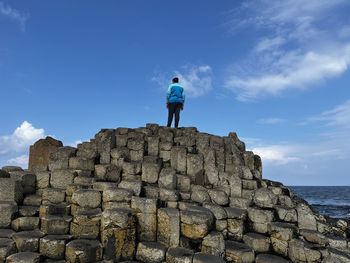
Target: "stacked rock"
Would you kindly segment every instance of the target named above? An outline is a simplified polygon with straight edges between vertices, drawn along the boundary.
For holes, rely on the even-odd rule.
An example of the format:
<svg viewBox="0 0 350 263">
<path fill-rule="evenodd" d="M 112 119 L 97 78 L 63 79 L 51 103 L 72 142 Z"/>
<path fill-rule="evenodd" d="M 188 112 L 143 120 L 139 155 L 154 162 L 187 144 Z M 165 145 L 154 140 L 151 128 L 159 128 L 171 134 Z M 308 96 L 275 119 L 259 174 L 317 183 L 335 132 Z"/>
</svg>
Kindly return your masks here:
<svg viewBox="0 0 350 263">
<path fill-rule="evenodd" d="M 189 263 L 224 262 L 260 263 L 297 262 L 350 262 L 348 225 L 344 220 L 332 221 L 314 212 L 305 201 L 297 197 L 284 185 L 262 178 L 262 163 L 260 157 L 245 149 L 245 145 L 233 132 L 223 137 L 202 133 L 191 127 L 175 129 L 147 123 L 146 127 L 134 128 L 102 129 L 92 140 L 79 144 L 77 148 L 64 146 L 61 142 L 49 137 L 38 141 L 30 149 L 29 171 L 16 167 L 3 167 L 0 171 L 0 262 L 151 262 Z"/>
</svg>

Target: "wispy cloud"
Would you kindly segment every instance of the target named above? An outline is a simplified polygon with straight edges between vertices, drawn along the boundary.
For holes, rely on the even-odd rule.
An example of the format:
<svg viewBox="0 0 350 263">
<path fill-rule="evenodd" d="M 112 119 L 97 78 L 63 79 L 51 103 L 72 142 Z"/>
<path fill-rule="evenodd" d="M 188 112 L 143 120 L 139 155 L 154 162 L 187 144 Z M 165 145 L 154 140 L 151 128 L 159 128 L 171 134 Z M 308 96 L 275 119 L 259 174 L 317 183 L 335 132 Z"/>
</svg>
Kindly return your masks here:
<svg viewBox="0 0 350 263">
<path fill-rule="evenodd" d="M 347 101 L 341 104 L 336 106 L 332 109 L 325 111 L 320 114 L 316 116 L 311 117 L 307 119 L 306 123 L 315 122 L 321 122 L 327 124 L 325 125 L 334 126 L 339 126 L 346 129 L 350 129 L 350 99 L 347 100 Z"/>
<path fill-rule="evenodd" d="M 22 31 L 26 31 L 25 30 L 26 23 L 30 16 L 29 14 L 18 10 L 0 1 L 0 14 L 18 23 L 19 23 L 20 28 Z"/>
<path fill-rule="evenodd" d="M 340 75 L 348 69 L 350 62 L 350 36 L 347 29 L 349 25 L 340 24 L 340 21 L 348 21 L 346 20 L 335 19 L 330 15 L 332 11 L 350 3 L 344 0 L 329 1 L 325 0 L 312 0 L 308 1 L 296 0 L 272 1 L 260 0 L 258 1 L 246 1 L 234 13 L 235 18 L 229 23 L 235 32 L 249 28 L 257 31 L 265 36 L 256 40 L 255 46 L 251 51 L 246 60 L 240 61 L 232 66 L 225 83 L 226 88 L 234 92 L 239 100 L 244 101 L 255 100 L 265 96 L 277 95 L 289 89 L 304 89 L 313 87 L 318 83 Z"/>
<path fill-rule="evenodd" d="M 19 156 L 14 158 L 8 159 L 6 163 L 10 165 L 16 165 L 24 167 L 27 167 L 29 159 L 29 156 L 27 155 L 21 155 Z"/>
<path fill-rule="evenodd" d="M 208 65 L 184 65 L 179 70 L 175 70 L 171 73 L 165 73 L 158 71 L 156 73 L 152 80 L 159 84 L 163 89 L 168 86 L 170 80 L 175 76 L 179 77 L 180 82 L 184 87 L 186 94 L 186 96 L 191 97 L 199 97 L 204 95 L 212 90 L 212 68 Z"/>
<path fill-rule="evenodd" d="M 284 165 L 293 162 L 299 161 L 300 159 L 298 156 L 298 147 L 294 145 L 282 144 L 276 144 L 272 145 L 269 145 L 254 147 L 251 150 L 262 158 L 262 160 L 268 164 L 277 165 Z"/>
</svg>

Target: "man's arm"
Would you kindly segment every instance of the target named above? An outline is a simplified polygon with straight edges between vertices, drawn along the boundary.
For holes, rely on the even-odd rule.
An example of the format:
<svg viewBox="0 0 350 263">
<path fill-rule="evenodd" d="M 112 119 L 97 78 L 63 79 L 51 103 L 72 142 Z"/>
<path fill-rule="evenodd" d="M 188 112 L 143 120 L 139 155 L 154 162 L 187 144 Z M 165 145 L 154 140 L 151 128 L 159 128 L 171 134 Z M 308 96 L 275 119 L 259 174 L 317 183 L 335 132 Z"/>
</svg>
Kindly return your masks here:
<svg viewBox="0 0 350 263">
<path fill-rule="evenodd" d="M 166 102 L 169 103 L 169 96 L 170 98 L 171 90 L 172 86 L 170 85 L 169 85 L 167 93 Z"/>
</svg>

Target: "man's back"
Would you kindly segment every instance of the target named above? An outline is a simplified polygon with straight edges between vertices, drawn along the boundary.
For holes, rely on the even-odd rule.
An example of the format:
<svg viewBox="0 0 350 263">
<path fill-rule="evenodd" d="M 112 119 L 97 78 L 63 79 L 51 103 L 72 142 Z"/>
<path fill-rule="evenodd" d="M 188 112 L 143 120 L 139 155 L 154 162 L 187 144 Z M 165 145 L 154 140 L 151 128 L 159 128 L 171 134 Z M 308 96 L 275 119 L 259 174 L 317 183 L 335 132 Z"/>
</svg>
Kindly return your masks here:
<svg viewBox="0 0 350 263">
<path fill-rule="evenodd" d="M 169 85 L 168 92 L 168 102 L 171 103 L 184 103 L 184 90 L 182 86 L 178 83 L 173 83 Z"/>
</svg>

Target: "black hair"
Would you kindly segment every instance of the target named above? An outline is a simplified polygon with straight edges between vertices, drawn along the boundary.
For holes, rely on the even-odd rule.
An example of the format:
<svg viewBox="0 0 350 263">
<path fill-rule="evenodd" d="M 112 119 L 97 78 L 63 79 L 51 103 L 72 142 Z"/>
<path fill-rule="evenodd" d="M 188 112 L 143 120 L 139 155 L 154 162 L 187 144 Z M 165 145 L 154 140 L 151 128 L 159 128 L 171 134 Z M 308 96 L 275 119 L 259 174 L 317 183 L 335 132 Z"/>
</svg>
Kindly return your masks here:
<svg viewBox="0 0 350 263">
<path fill-rule="evenodd" d="M 174 77 L 172 80 L 173 83 L 178 83 L 179 82 L 179 78 L 178 77 Z"/>
</svg>

